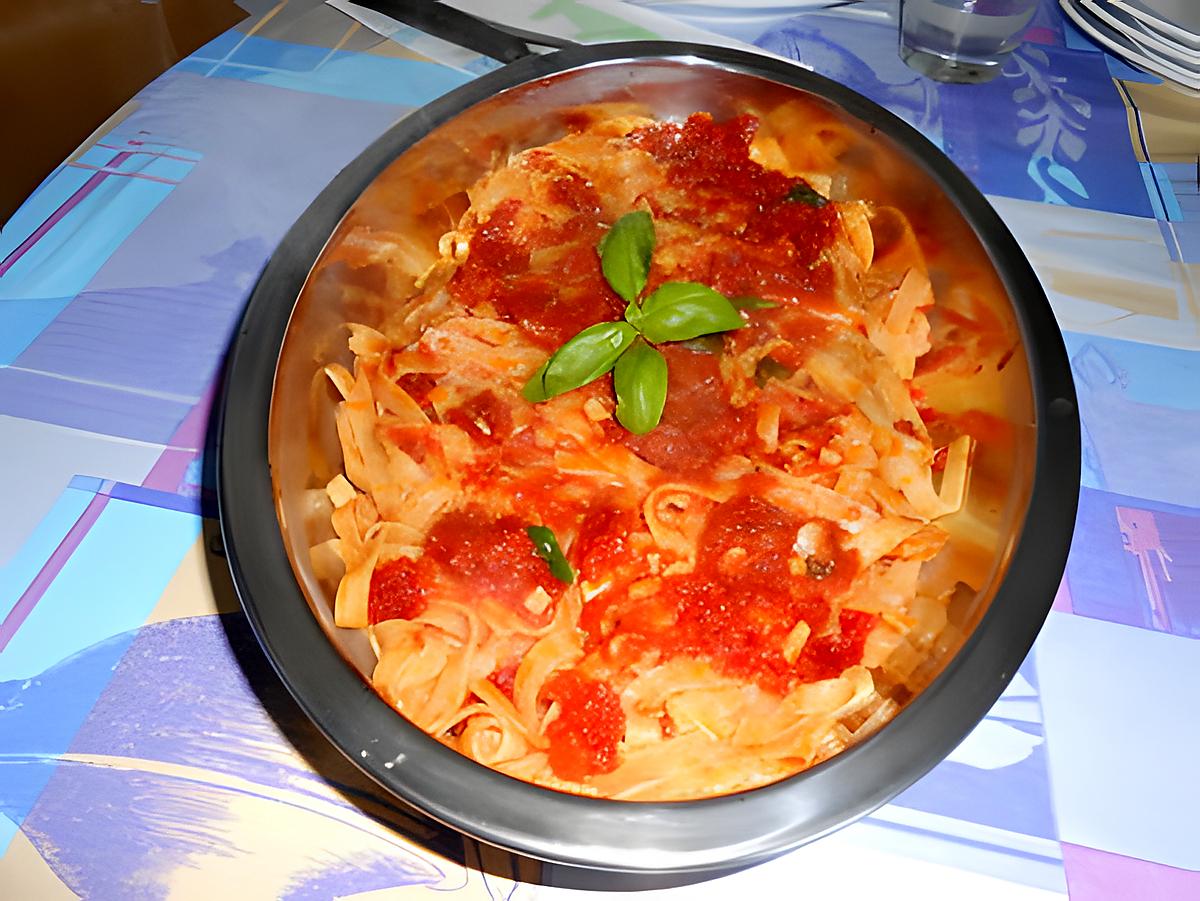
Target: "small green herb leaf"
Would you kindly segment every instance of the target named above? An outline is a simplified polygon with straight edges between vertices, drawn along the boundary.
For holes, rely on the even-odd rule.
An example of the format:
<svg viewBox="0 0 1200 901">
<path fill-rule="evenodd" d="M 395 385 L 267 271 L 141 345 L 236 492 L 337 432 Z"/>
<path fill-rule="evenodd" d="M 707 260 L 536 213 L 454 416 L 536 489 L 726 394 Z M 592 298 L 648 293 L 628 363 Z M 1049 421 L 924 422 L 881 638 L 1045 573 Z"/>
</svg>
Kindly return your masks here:
<svg viewBox="0 0 1200 901">
<path fill-rule="evenodd" d="M 660 421 L 665 404 L 668 380 L 668 367 L 665 357 L 656 349 L 650 346 L 639 337 L 617 361 L 614 370 L 614 387 L 617 400 L 616 417 L 622 426 L 634 434 L 644 434 L 655 428 Z"/>
<path fill-rule="evenodd" d="M 779 305 L 773 302 L 767 301 L 757 297 L 749 296 L 741 296 L 739 297 L 729 298 L 730 303 L 738 310 L 758 310 L 775 308 Z"/>
<path fill-rule="evenodd" d="M 679 346 L 694 353 L 701 353 L 713 355 L 720 355 L 724 349 L 723 338 L 718 334 L 711 334 L 681 342 Z"/>
<path fill-rule="evenodd" d="M 785 199 L 791 202 L 798 202 L 803 203 L 809 206 L 819 208 L 824 206 L 828 203 L 828 199 L 820 194 L 807 184 L 802 182 L 793 186 L 789 191 Z"/>
<path fill-rule="evenodd" d="M 745 324 L 734 305 L 721 294 L 706 286 L 695 283 L 682 282 L 663 284 L 645 300 L 638 315 L 629 320 L 652 343 L 688 340 L 702 335 L 742 328 Z"/>
<path fill-rule="evenodd" d="M 794 371 L 768 355 L 762 358 L 756 367 L 755 374 L 755 381 L 758 387 L 763 388 L 770 379 L 785 380 L 791 377 Z"/>
<path fill-rule="evenodd" d="M 524 386 L 523 396 L 532 403 L 541 402 L 587 384 L 611 369 L 621 355 L 630 345 L 636 336 L 634 328 L 626 322 L 602 322 L 584 329 L 556 350 L 547 361 Z"/>
<path fill-rule="evenodd" d="M 645 287 L 650 268 L 651 258 L 655 243 L 655 232 L 651 215 L 643 210 L 623 215 L 602 238 L 597 247 L 601 260 L 601 268 L 606 279 L 615 292 L 628 303 L 633 304 Z"/>
<path fill-rule="evenodd" d="M 557 579 L 567 585 L 571 585 L 575 579 L 575 573 L 565 557 L 552 530 L 544 526 L 530 526 L 525 529 L 528 536 L 534 545 L 536 555 L 548 564 L 551 574 Z"/>
</svg>

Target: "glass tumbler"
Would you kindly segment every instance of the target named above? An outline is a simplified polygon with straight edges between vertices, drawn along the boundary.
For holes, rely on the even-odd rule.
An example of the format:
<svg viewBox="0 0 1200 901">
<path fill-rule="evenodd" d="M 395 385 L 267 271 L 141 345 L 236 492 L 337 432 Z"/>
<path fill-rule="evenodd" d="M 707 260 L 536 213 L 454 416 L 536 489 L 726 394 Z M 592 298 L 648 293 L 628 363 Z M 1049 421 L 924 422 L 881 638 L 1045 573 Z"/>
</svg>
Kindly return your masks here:
<svg viewBox="0 0 1200 901">
<path fill-rule="evenodd" d="M 900 57 L 912 68 L 934 80 L 956 83 L 976 83 L 989 81 L 999 73 L 1012 50 L 1020 44 L 1021 37 L 1037 6 L 1038 0 L 900 0 Z"/>
</svg>

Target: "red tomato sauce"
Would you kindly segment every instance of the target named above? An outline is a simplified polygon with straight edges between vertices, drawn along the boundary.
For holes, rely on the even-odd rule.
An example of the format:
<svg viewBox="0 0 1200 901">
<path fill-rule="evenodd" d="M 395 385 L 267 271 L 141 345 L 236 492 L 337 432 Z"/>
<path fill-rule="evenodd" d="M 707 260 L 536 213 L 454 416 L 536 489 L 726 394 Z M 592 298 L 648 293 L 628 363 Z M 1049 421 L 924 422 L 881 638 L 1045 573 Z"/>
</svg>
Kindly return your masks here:
<svg viewBox="0 0 1200 901">
<path fill-rule="evenodd" d="M 796 188 L 808 189 L 806 182 L 763 167 L 750 158 L 750 145 L 759 124 L 747 115 L 716 124 L 707 114 L 694 114 L 683 124 L 659 123 L 631 132 L 629 143 L 650 153 L 665 168 L 662 186 L 644 196 L 660 223 L 678 219 L 723 237 L 709 248 L 682 256 L 669 279 L 701 281 L 730 296 L 754 296 L 785 303 L 810 302 L 809 295 L 827 293 L 831 269 L 821 258 L 840 228 L 836 206 L 788 198 Z M 497 205 L 472 237 L 468 256 L 449 282 L 450 292 L 470 307 L 489 302 L 501 318 L 518 325 L 546 349 L 554 349 L 591 324 L 621 319 L 625 304 L 604 280 L 595 246 L 605 230 L 596 189 L 589 181 L 536 153 L 526 157 L 526 166 L 550 179 L 544 193 L 560 218 L 523 214 L 523 201 L 511 197 Z M 662 271 L 652 274 L 650 289 L 664 279 Z"/>
<path fill-rule="evenodd" d="M 665 657 L 685 655 L 709 661 L 719 672 L 754 681 L 767 690 L 782 694 L 796 683 L 830 678 L 862 660 L 863 643 L 876 617 L 845 611 L 832 621 L 830 599 L 845 590 L 858 568 L 853 554 L 840 546 L 841 531 L 832 523 L 823 523 L 829 546 L 828 558 L 813 561 L 807 573 L 794 574 L 788 567 L 797 533 L 806 520 L 747 493 L 714 508 L 702 535 L 697 567 L 693 573 L 665 578 L 658 594 L 632 602 L 617 585 L 585 605 L 580 625 L 588 634 L 591 645 L 619 643 L 618 657 L 636 659 L 641 653 L 657 651 Z M 802 619 L 813 632 L 796 663 L 790 665 L 781 652 L 789 631 Z"/>
<path fill-rule="evenodd" d="M 449 578 L 469 587 L 472 597 L 488 596 L 506 605 L 532 622 L 547 622 L 552 612 L 550 607 L 542 616 L 531 613 L 523 603 L 540 585 L 553 599 L 560 595 L 564 585 L 553 577 L 547 563 L 536 555 L 534 545 L 526 532 L 526 522 L 511 516 L 492 519 L 478 509 L 448 513 L 436 523 L 426 540 L 424 555 L 440 566 Z"/>
<path fill-rule="evenodd" d="M 806 182 L 763 167 L 750 158 L 750 147 L 759 123 L 751 116 L 741 116 L 718 124 L 707 114 L 693 114 L 683 124 L 657 123 L 631 132 L 630 141 L 666 165 L 673 207 L 649 198 L 657 216 L 693 221 L 709 232 L 717 230 L 727 233 L 717 252 L 697 267 L 708 271 L 691 276 L 731 296 L 751 295 L 774 300 L 791 300 L 828 280 L 827 268 L 816 265 L 840 227 L 836 206 L 789 198 L 796 189 L 809 189 Z"/>
<path fill-rule="evenodd" d="M 476 443 L 491 446 L 503 443 L 512 434 L 512 416 L 509 406 L 498 399 L 492 391 L 486 390 L 446 413 L 445 421 L 463 429 Z"/>
<path fill-rule="evenodd" d="M 660 348 L 668 362 L 669 384 L 665 408 L 659 426 L 644 435 L 634 435 L 614 423 L 609 426 L 611 437 L 622 442 L 645 460 L 670 471 L 688 473 L 704 469 L 724 455 L 743 452 L 754 439 L 753 411 L 734 407 L 720 375 L 719 360 L 716 355 L 692 351 L 678 344 L 667 344 Z"/>
<path fill-rule="evenodd" d="M 488 676 L 488 680 L 493 684 L 509 699 L 513 700 L 516 671 L 520 665 L 516 660 L 499 668 Z"/>
<path fill-rule="evenodd" d="M 542 701 L 559 704 L 560 714 L 546 727 L 546 737 L 549 742 L 549 763 L 556 775 L 566 780 L 579 781 L 586 776 L 610 772 L 618 766 L 618 744 L 624 738 L 626 723 L 619 697 L 606 683 L 591 679 L 573 670 L 566 670 L 558 673 L 548 681 L 542 692 Z"/>
<path fill-rule="evenodd" d="M 615 509 L 602 509 L 588 515 L 581 526 L 575 545 L 580 579 L 595 584 L 607 580 L 617 579 L 624 582 L 631 581 L 643 567 L 632 551 L 629 534 L 640 518 L 631 512 Z"/>
<path fill-rule="evenodd" d="M 804 682 L 836 678 L 847 667 L 861 662 L 866 639 L 878 620 L 876 615 L 859 611 L 844 609 L 839 614 L 837 632 L 810 637 L 796 665 L 797 679 Z"/>
<path fill-rule="evenodd" d="M 373 624 L 392 619 L 411 619 L 421 614 L 427 608 L 425 582 L 428 577 L 421 562 L 401 557 L 375 568 L 371 579 L 368 598 L 368 621 Z"/>
<path fill-rule="evenodd" d="M 501 319 L 518 325 L 538 343 L 552 350 L 595 322 L 621 319 L 625 305 L 604 279 L 595 246 L 603 232 L 598 207 L 587 200 L 587 190 L 566 176 L 553 181 L 550 196 L 575 213 L 559 224 L 538 218 L 528 222 L 520 217 L 522 202 L 514 198 L 501 202 L 473 236 L 468 257 L 449 282 L 449 291 L 471 308 L 488 301 Z M 537 252 L 547 256 L 544 264 L 535 265 Z"/>
</svg>

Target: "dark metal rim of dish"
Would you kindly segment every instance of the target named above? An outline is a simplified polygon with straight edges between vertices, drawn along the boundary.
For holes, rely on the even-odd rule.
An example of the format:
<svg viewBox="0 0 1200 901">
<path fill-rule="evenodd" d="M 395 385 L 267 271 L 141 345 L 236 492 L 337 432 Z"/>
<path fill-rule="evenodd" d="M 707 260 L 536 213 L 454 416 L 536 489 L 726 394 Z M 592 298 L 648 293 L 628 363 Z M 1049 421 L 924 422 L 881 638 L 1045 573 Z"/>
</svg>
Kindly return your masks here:
<svg viewBox="0 0 1200 901">
<path fill-rule="evenodd" d="M 265 652 L 304 711 L 346 756 L 384 787 L 435 819 L 487 842 L 531 856 L 569 865 L 626 872 L 697 872 L 758 862 L 847 825 L 885 803 L 941 761 L 987 713 L 1026 655 L 1049 610 L 1067 555 L 1077 502 L 1080 464 L 1079 420 L 1065 348 L 1044 292 L 1016 242 L 982 195 L 954 165 L 913 128 L 879 106 L 829 79 L 780 61 L 734 50 L 671 42 L 635 42 L 574 48 L 518 61 L 457 89 L 401 120 L 336 177 L 283 238 L 252 294 L 227 364 L 217 443 L 220 519 L 229 563 L 242 604 Z M 980 625 L 938 678 L 878 734 L 816 767 L 773 785 L 733 795 L 687 802 L 655 803 L 596 800 L 542 789 L 492 771 L 446 748 L 398 716 L 343 659 L 308 609 L 280 537 L 268 460 L 267 432 L 275 365 L 292 309 L 313 263 L 345 211 L 389 162 L 434 128 L 475 104 L 524 83 L 593 64 L 666 58 L 763 78 L 821 95 L 889 136 L 921 162 L 935 181 L 952 196 L 984 245 L 1015 305 L 1028 357 L 1038 425 L 1034 483 L 1024 524 L 1006 575 Z"/>
</svg>

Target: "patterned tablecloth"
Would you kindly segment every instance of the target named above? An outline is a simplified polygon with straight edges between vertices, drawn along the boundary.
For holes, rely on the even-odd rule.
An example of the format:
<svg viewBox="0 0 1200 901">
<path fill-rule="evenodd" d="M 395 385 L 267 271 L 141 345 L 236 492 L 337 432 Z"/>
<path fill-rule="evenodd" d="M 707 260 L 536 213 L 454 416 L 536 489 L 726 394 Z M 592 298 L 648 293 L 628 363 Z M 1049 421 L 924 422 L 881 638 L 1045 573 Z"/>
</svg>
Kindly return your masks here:
<svg viewBox="0 0 1200 901">
<path fill-rule="evenodd" d="M 248 0 L 252 16 L 148 85 L 43 183 L 0 234 L 0 472 L 4 473 L 0 557 L 0 897 L 13 898 L 372 897 L 552 898 L 618 884 L 511 857 L 411 818 L 332 749 L 303 717 L 268 666 L 237 606 L 218 547 L 204 444 L 221 357 L 256 276 L 288 226 L 332 176 L 399 117 L 495 64 L 403 27 L 387 38 L 318 0 Z M 917 76 L 897 59 L 894 4 L 761 1 L 750 5 L 604 0 L 455 0 L 508 22 L 586 41 L 664 36 L 756 45 L 831 75 L 894 110 L 943 147 L 987 195 L 1019 239 L 1049 293 L 1070 353 L 1084 421 L 1085 463 L 1075 543 L 1062 587 L 1036 647 L 990 715 L 944 763 L 886 807 L 844 831 L 758 868 L 686 886 L 623 880 L 679 899 L 795 896 L 963 898 L 1200 898 L 1200 785 L 1195 764 L 1200 728 L 1191 694 L 1200 680 L 1200 137 L 1200 101 L 1124 65 L 1075 32 L 1048 0 L 1001 77 L 984 86 L 941 86 Z"/>
</svg>

